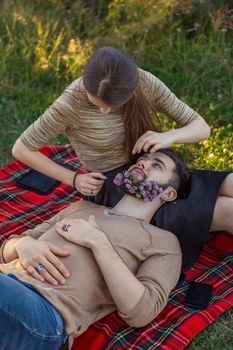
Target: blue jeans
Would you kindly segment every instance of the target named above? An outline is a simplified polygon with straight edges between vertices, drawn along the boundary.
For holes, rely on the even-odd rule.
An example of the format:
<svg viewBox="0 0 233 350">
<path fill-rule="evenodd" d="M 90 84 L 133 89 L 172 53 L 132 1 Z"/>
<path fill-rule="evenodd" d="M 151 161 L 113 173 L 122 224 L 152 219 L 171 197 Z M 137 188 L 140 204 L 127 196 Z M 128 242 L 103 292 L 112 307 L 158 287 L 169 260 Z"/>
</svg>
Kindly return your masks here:
<svg viewBox="0 0 233 350">
<path fill-rule="evenodd" d="M 63 321 L 59 312 L 42 296 L 30 285 L 19 280 L 13 274 L 5 275 L 0 272 L 0 350 L 58 350 L 60 346 L 64 343 L 67 338 L 64 332 L 64 328 Z"/>
</svg>

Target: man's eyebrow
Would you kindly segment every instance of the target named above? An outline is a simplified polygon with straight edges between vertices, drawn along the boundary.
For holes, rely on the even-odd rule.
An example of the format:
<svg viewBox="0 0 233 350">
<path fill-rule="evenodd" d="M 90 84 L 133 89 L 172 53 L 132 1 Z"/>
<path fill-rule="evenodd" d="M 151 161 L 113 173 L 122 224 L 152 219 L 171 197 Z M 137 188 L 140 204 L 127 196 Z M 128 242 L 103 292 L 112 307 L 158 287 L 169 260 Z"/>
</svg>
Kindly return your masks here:
<svg viewBox="0 0 233 350">
<path fill-rule="evenodd" d="M 154 158 L 153 161 L 157 161 L 158 163 L 162 164 L 163 167 L 166 168 L 166 166 L 164 162 L 160 159 L 158 158 Z"/>
<path fill-rule="evenodd" d="M 160 159 L 156 157 L 157 158 L 153 158 L 152 161 L 156 161 L 161 164 L 162 164 L 163 168 L 166 168 L 166 166 L 164 162 Z M 141 159 L 148 159 L 148 154 L 146 154 L 142 155 L 141 157 L 139 157 L 137 161 L 139 161 Z"/>
<path fill-rule="evenodd" d="M 145 154 L 141 156 L 136 160 L 139 161 L 141 159 L 147 159 L 148 158 L 148 154 Z"/>
</svg>

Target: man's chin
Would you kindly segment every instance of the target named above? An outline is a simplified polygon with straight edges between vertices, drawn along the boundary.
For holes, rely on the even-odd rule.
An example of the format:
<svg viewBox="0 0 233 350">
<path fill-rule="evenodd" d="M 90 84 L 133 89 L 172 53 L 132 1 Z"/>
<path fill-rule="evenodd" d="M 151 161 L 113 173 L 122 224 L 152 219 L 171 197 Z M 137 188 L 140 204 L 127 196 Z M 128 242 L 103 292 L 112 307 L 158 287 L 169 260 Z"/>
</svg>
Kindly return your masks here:
<svg viewBox="0 0 233 350">
<path fill-rule="evenodd" d="M 136 172 L 133 171 L 129 173 L 131 174 L 129 175 L 133 175 L 138 182 L 143 182 L 145 180 L 145 176 L 144 176 L 141 174 L 135 171 Z"/>
</svg>

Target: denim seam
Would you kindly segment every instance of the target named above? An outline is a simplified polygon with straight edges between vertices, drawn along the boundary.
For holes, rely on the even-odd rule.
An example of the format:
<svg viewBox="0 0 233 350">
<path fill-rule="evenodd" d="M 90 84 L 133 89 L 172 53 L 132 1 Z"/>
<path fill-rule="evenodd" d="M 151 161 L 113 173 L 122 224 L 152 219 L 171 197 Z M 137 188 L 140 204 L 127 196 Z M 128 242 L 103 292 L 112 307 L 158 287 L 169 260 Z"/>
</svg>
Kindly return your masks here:
<svg viewBox="0 0 233 350">
<path fill-rule="evenodd" d="M 26 324 L 16 317 L 10 312 L 2 307 L 0 307 L 1 311 L 2 310 L 15 319 L 25 328 L 26 328 L 29 333 L 36 337 L 40 339 L 46 340 L 55 340 L 61 338 L 61 341 L 63 337 L 63 333 L 61 332 L 62 333 L 58 335 L 54 335 L 48 336 L 50 335 L 45 335 L 35 332 L 36 331 L 32 329 Z"/>
</svg>

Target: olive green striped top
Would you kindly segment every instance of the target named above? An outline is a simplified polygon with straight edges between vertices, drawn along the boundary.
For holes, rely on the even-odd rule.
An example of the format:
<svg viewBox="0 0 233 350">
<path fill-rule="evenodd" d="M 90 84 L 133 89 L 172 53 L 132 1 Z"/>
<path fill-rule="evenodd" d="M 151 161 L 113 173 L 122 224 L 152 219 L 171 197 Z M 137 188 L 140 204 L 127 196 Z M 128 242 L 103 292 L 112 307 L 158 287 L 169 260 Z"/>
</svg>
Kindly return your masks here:
<svg viewBox="0 0 233 350">
<path fill-rule="evenodd" d="M 78 156 L 84 166 L 91 171 L 106 171 L 111 170 L 127 162 L 128 158 L 124 148 L 125 136 L 123 118 L 123 108 L 113 108 L 109 114 L 101 114 L 100 110 L 88 100 L 82 77 L 80 77 L 69 85 L 53 104 L 31 125 L 25 130 L 21 136 L 22 143 L 32 150 L 36 150 L 43 146 L 48 145 L 59 133 L 66 133 Z M 139 69 L 140 81 L 144 91 L 155 104 L 156 110 L 164 113 L 173 119 L 182 126 L 186 125 L 200 115 L 176 97 L 163 82 L 149 72 Z"/>
</svg>

